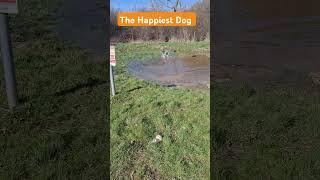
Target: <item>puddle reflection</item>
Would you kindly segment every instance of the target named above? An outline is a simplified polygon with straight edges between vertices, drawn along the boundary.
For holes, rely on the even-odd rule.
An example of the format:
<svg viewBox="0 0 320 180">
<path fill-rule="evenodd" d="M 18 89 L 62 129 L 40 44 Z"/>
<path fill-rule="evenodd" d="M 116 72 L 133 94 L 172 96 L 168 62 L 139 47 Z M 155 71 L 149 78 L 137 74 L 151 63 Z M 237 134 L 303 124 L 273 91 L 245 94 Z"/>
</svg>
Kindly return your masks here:
<svg viewBox="0 0 320 180">
<path fill-rule="evenodd" d="M 139 78 L 161 84 L 166 85 L 191 86 L 204 86 L 210 84 L 210 61 L 208 57 L 200 55 L 197 56 L 172 57 L 164 61 L 160 59 L 147 61 L 133 61 L 129 63 L 128 68 L 128 72 L 133 75 Z"/>
</svg>

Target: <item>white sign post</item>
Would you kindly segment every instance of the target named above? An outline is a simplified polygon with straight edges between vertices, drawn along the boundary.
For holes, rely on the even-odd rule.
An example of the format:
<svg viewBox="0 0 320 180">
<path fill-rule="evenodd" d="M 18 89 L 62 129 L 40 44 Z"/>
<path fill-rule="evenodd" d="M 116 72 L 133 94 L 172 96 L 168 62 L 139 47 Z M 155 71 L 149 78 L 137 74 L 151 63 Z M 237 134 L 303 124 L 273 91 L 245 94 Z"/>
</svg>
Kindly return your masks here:
<svg viewBox="0 0 320 180">
<path fill-rule="evenodd" d="M 9 31 L 8 26 L 8 19 L 7 14 L 10 13 L 16 13 L 18 12 L 17 5 L 17 1 L 15 0 L 0 0 L 0 38 L 1 54 L 3 62 L 4 71 L 4 75 L 6 84 L 6 90 L 7 94 L 8 104 L 10 110 L 13 110 L 14 108 L 17 104 L 17 94 L 16 85 L 15 72 L 13 59 L 11 43 Z"/>
<path fill-rule="evenodd" d="M 115 46 L 111 45 L 110 48 L 110 77 L 111 89 L 113 97 L 115 94 L 115 86 L 114 81 L 113 70 L 113 66 L 116 66 L 115 48 Z"/>
</svg>

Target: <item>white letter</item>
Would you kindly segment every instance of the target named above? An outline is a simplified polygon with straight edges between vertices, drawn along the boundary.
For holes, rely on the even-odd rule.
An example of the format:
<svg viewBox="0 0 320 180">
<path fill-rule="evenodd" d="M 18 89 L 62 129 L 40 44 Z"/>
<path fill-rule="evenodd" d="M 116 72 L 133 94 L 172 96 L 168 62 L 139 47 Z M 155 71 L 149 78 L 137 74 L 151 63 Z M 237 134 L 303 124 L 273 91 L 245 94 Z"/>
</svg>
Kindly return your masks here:
<svg viewBox="0 0 320 180">
<path fill-rule="evenodd" d="M 159 19 L 154 19 L 154 25 L 157 25 L 159 21 Z"/>
<path fill-rule="evenodd" d="M 149 21 L 149 25 L 153 24 L 153 19 L 148 19 Z"/>
<path fill-rule="evenodd" d="M 138 17 L 138 24 L 143 24 L 144 18 L 139 16 Z"/>
<path fill-rule="evenodd" d="M 122 17 L 120 17 L 121 23 L 124 23 L 124 20 L 127 18 L 125 17 L 120 16 Z"/>
<path fill-rule="evenodd" d="M 169 24 L 173 24 L 173 19 L 174 18 L 170 17 L 168 25 Z"/>
<path fill-rule="evenodd" d="M 177 16 L 176 19 L 176 23 L 179 24 L 181 23 L 181 17 Z"/>
<path fill-rule="evenodd" d="M 190 26 L 192 22 L 192 20 L 191 19 L 187 19 L 187 25 L 189 25 Z"/>
</svg>

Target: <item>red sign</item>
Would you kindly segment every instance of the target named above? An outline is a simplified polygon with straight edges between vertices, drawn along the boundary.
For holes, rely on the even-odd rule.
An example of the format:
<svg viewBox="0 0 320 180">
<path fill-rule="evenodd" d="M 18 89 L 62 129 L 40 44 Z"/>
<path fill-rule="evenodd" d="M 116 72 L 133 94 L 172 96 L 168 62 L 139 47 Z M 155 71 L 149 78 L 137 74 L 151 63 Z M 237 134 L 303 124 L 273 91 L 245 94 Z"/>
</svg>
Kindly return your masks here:
<svg viewBox="0 0 320 180">
<path fill-rule="evenodd" d="M 115 51 L 115 46 L 110 46 L 110 65 L 112 66 L 116 66 L 116 62 Z"/>
<path fill-rule="evenodd" d="M 18 13 L 18 11 L 17 0 L 0 0 L 0 13 L 7 13 L 14 14 Z"/>
</svg>

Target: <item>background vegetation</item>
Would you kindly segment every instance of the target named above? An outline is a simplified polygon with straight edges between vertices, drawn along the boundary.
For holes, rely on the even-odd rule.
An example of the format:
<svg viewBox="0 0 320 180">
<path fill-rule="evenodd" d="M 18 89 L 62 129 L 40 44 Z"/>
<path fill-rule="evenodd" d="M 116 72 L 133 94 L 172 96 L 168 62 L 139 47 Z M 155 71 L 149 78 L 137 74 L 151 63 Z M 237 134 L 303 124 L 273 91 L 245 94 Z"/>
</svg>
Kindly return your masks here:
<svg viewBox="0 0 320 180">
<path fill-rule="evenodd" d="M 197 13 L 197 27 L 117 27 L 117 19 L 116 15 L 119 10 L 111 8 L 111 12 L 110 16 L 111 20 L 111 31 L 112 41 L 120 42 L 141 41 L 197 41 L 210 40 L 210 0 L 200 0 L 193 5 L 192 7 L 186 8 L 183 0 L 179 1 L 179 0 L 172 1 L 164 0 L 153 0 L 151 7 L 147 7 L 144 9 L 139 9 L 136 11 L 192 11 Z"/>
</svg>

